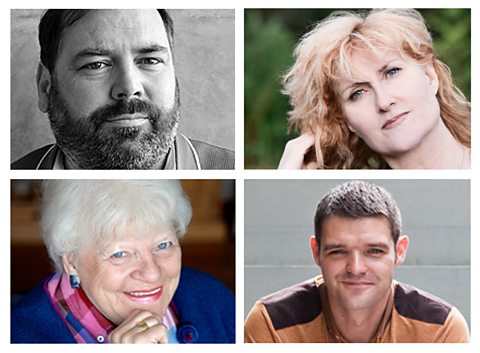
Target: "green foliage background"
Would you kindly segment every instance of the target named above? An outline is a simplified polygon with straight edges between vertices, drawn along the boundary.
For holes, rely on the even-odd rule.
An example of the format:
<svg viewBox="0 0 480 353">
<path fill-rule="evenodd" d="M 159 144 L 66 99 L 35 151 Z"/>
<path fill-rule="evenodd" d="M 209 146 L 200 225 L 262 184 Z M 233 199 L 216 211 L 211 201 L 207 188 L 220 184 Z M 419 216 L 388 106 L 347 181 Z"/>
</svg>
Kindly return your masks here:
<svg viewBox="0 0 480 353">
<path fill-rule="evenodd" d="M 259 168 L 264 169 L 277 168 L 285 143 L 296 135 L 287 133 L 287 113 L 290 109 L 287 97 L 281 94 L 281 77 L 293 63 L 292 55 L 295 44 L 303 34 L 312 28 L 314 24 L 327 16 L 333 11 L 343 9 L 246 9 L 244 15 L 244 106 L 245 168 Z M 470 100 L 471 36 L 471 9 L 421 9 L 420 11 L 426 20 L 433 37 L 438 56 L 449 66 L 456 84 Z M 346 9 L 357 11 L 365 11 L 365 9 Z"/>
</svg>

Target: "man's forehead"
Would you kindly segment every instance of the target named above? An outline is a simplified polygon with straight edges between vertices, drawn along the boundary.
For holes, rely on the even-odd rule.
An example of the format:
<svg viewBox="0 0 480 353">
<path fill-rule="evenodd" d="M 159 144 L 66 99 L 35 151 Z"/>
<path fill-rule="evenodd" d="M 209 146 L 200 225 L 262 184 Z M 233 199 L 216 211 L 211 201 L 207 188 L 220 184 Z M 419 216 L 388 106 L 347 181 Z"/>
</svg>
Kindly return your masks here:
<svg viewBox="0 0 480 353">
<path fill-rule="evenodd" d="M 371 241 L 375 240 L 375 242 L 382 240 L 382 239 L 387 242 L 393 241 L 391 234 L 391 229 L 390 224 L 387 218 L 381 215 L 360 217 L 348 217 L 333 215 L 325 219 L 322 229 L 322 242 L 326 243 L 330 242 L 334 243 L 348 240 L 349 239 L 361 239 Z"/>
<path fill-rule="evenodd" d="M 125 9 L 123 10 L 89 10 L 87 14 L 72 25 L 66 28 L 63 32 L 59 50 L 59 55 L 64 50 L 70 53 L 78 52 L 88 48 L 102 48 L 108 50 L 124 50 L 139 49 L 143 47 L 161 46 L 169 48 L 168 38 L 163 20 L 157 10 L 154 9 L 150 10 L 146 9 L 138 10 Z"/>
</svg>

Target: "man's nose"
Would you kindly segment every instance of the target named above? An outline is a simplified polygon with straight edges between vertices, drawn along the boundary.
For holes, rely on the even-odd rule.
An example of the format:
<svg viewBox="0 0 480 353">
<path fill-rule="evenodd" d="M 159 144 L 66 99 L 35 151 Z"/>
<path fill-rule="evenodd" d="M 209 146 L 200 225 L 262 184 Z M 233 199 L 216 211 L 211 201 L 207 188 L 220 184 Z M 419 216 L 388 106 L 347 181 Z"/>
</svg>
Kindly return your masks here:
<svg viewBox="0 0 480 353">
<path fill-rule="evenodd" d="M 133 98 L 142 98 L 144 94 L 143 86 L 141 78 L 141 74 L 138 69 L 135 65 L 125 64 L 117 67 L 115 74 L 114 81 L 112 88 L 111 94 L 113 99 L 118 101 L 121 100 L 125 100 L 127 101 Z"/>
<path fill-rule="evenodd" d="M 367 268 L 364 257 L 363 257 L 361 253 L 357 252 L 353 252 L 348 256 L 347 263 L 347 269 L 346 267 L 347 272 L 352 273 L 350 274 L 356 275 L 363 274 L 367 272 Z"/>
</svg>

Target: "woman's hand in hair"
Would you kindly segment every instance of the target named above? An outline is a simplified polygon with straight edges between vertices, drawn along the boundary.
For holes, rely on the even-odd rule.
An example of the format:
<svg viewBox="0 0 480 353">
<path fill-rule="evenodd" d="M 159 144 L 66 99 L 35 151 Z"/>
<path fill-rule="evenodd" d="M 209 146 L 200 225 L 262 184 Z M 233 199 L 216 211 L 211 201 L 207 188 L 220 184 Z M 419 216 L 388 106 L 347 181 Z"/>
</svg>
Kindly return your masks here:
<svg viewBox="0 0 480 353">
<path fill-rule="evenodd" d="M 298 137 L 287 142 L 279 164 L 278 169 L 315 169 L 317 165 L 315 157 L 314 140 L 314 134 L 310 132 L 305 132 Z"/>
</svg>

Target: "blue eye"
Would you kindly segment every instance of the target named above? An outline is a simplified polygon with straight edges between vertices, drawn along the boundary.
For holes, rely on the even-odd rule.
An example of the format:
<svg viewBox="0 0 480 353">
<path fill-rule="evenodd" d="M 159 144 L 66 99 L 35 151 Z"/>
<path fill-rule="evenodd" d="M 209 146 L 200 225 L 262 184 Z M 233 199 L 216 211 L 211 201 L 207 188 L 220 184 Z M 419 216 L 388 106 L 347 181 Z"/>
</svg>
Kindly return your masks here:
<svg viewBox="0 0 480 353">
<path fill-rule="evenodd" d="M 386 71 L 385 75 L 388 77 L 392 77 L 396 75 L 401 69 L 396 67 L 395 67 L 393 68 L 392 68 Z"/>
<path fill-rule="evenodd" d="M 363 95 L 364 91 L 363 89 L 358 89 L 351 93 L 351 95 L 349 97 L 350 100 L 354 101 L 358 99 Z"/>
<path fill-rule="evenodd" d="M 118 251 L 111 255 L 111 257 L 115 259 L 119 259 L 125 257 L 125 252 L 123 251 Z"/>
<path fill-rule="evenodd" d="M 157 249 L 162 250 L 168 249 L 169 248 L 173 245 L 171 241 L 164 241 L 166 242 L 161 242 L 161 243 L 157 245 Z"/>
</svg>

